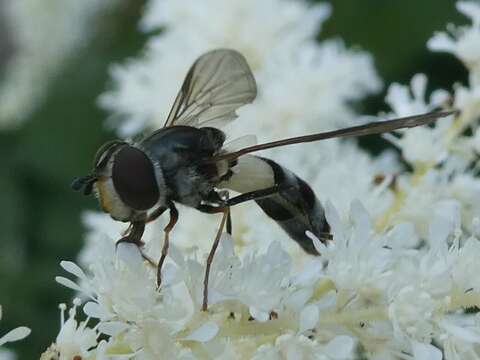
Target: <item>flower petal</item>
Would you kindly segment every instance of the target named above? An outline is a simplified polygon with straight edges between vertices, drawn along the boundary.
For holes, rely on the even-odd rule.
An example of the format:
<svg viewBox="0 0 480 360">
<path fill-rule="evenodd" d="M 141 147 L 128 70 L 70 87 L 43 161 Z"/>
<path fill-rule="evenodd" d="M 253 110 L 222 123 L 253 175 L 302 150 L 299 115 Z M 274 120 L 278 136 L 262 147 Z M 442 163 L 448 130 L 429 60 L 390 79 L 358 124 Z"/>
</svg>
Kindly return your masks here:
<svg viewBox="0 0 480 360">
<path fill-rule="evenodd" d="M 442 354 L 441 350 L 434 346 L 430 344 L 420 343 L 421 342 L 412 341 L 412 350 L 414 357 L 415 360 L 442 360 Z"/>
<path fill-rule="evenodd" d="M 142 265 L 143 261 L 139 247 L 134 244 L 126 243 L 118 243 L 117 250 L 117 259 L 121 260 L 127 264 L 132 268 L 136 268 Z"/>
<path fill-rule="evenodd" d="M 103 322 L 99 324 L 98 329 L 101 333 L 111 336 L 115 336 L 122 332 L 126 330 L 131 326 L 123 322 L 117 321 L 110 321 L 108 322 Z"/>
<path fill-rule="evenodd" d="M 90 301 L 85 304 L 83 308 L 84 313 L 88 316 L 92 318 L 103 319 L 105 319 L 109 314 L 105 312 L 103 308 L 97 303 L 92 301 Z"/>
<path fill-rule="evenodd" d="M 269 313 L 264 311 L 262 311 L 252 306 L 250 306 L 249 309 L 250 314 L 254 319 L 259 321 L 262 322 L 269 320 Z"/>
<path fill-rule="evenodd" d="M 181 339 L 182 340 L 187 340 L 192 341 L 203 342 L 201 343 L 207 342 L 214 338 L 217 334 L 219 330 L 219 326 L 216 323 L 212 322 L 207 322 L 200 327 L 195 330 L 187 336 Z"/>
<path fill-rule="evenodd" d="M 84 272 L 78 265 L 73 262 L 69 261 L 60 261 L 60 266 L 66 271 L 72 274 L 81 279 L 85 279 L 87 278 Z"/>
<path fill-rule="evenodd" d="M 348 336 L 337 336 L 328 343 L 325 348 L 324 351 L 326 355 L 333 359 L 346 359 L 351 358 L 355 343 L 354 339 Z"/>
<path fill-rule="evenodd" d="M 299 323 L 299 333 L 302 333 L 308 330 L 315 328 L 319 318 L 319 311 L 317 306 L 313 305 L 309 305 L 302 310 L 300 314 Z"/>
<path fill-rule="evenodd" d="M 333 205 L 330 201 L 327 201 L 325 207 L 325 214 L 327 221 L 331 228 L 334 236 L 335 241 L 343 242 L 345 237 L 343 229 L 342 220 L 341 222 L 340 217 L 337 211 Z"/>
<path fill-rule="evenodd" d="M 67 278 L 61 276 L 57 276 L 56 278 L 55 276 L 55 281 L 64 286 L 76 291 L 80 292 L 84 292 L 84 289 L 77 284 L 71 280 Z"/>
<path fill-rule="evenodd" d="M 28 336 L 31 332 L 31 330 L 27 327 L 25 327 L 21 326 L 23 327 L 18 327 L 12 330 L 6 334 L 1 338 L 0 339 L 0 346 L 1 346 L 6 343 L 20 340 Z"/>
</svg>

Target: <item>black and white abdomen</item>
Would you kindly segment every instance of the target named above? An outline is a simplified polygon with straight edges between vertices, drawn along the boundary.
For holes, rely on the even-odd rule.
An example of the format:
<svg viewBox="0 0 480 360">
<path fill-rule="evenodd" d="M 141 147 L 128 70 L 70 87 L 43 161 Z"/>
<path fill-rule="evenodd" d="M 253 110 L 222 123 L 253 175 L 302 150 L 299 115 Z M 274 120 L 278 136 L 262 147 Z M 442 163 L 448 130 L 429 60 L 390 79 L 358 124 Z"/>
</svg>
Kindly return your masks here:
<svg viewBox="0 0 480 360">
<path fill-rule="evenodd" d="M 294 240 L 309 254 L 317 254 L 311 239 L 306 236 L 305 232 L 309 231 L 322 240 L 326 234 L 330 232 L 330 228 L 326 220 L 323 208 L 310 186 L 304 181 L 292 172 L 269 159 L 248 155 L 239 159 L 236 169 L 234 167 L 234 175 L 222 185 L 228 188 L 243 193 L 249 192 L 276 186 L 280 188 L 278 192 L 263 198 L 255 200 L 265 213 L 279 224 L 288 235 Z"/>
</svg>

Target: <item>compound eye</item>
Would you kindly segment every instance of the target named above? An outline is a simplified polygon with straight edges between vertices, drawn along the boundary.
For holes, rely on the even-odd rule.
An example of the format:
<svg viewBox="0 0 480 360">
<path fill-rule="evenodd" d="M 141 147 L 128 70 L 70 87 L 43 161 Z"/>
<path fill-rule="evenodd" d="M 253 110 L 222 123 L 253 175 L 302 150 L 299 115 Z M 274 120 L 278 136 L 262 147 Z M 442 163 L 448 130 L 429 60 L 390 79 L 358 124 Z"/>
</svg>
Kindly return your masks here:
<svg viewBox="0 0 480 360">
<path fill-rule="evenodd" d="M 124 146 L 115 156 L 112 171 L 112 178 L 115 189 L 123 202 L 127 205 L 136 210 L 147 210 L 154 206 L 159 198 L 159 190 L 156 180 L 154 168 L 152 163 L 145 153 L 138 149 L 131 146 Z"/>
</svg>

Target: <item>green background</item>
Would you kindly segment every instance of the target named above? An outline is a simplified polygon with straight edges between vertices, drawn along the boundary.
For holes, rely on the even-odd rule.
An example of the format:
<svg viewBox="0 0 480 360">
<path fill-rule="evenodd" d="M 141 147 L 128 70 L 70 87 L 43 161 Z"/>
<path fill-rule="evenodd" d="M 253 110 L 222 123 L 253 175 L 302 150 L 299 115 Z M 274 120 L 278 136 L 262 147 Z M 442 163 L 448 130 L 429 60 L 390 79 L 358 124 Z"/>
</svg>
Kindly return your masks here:
<svg viewBox="0 0 480 360">
<path fill-rule="evenodd" d="M 20 359 L 37 359 L 55 338 L 59 328 L 58 302 L 69 302 L 72 293 L 54 282 L 54 277 L 62 272 L 58 262 L 63 259 L 74 259 L 82 246 L 82 227 L 79 216 L 83 210 L 98 208 L 93 198 L 85 198 L 69 188 L 72 178 L 90 168 L 93 155 L 99 145 L 115 136 L 104 129 L 103 120 L 109 115 L 96 106 L 96 99 L 109 85 L 108 66 L 139 53 L 146 38 L 136 30 L 143 3 L 132 1 L 125 6 L 109 13 L 99 22 L 97 35 L 81 50 L 76 53 L 49 85 L 47 98 L 20 129 L 0 132 L 0 202 L 2 209 L 0 220 L 0 303 L 4 308 L 4 319 L 0 321 L 0 335 L 19 325 L 30 326 L 33 331 L 29 338 L 9 346 L 17 351 Z M 448 89 L 456 82 L 466 82 L 467 73 L 459 61 L 447 54 L 429 52 L 425 44 L 435 31 L 442 30 L 449 21 L 460 25 L 467 20 L 456 12 L 453 0 L 410 0 L 396 1 L 380 0 L 346 1 L 331 1 L 333 13 L 323 26 L 319 40 L 335 37 L 342 37 L 349 46 L 367 50 L 374 56 L 376 69 L 386 85 L 394 81 L 408 83 L 415 73 L 422 72 L 428 74 L 430 88 L 442 87 Z M 386 109 L 383 92 L 355 105 L 361 112 L 373 114 Z M 361 143 L 373 151 L 383 145 L 379 138 L 369 138 Z"/>
</svg>

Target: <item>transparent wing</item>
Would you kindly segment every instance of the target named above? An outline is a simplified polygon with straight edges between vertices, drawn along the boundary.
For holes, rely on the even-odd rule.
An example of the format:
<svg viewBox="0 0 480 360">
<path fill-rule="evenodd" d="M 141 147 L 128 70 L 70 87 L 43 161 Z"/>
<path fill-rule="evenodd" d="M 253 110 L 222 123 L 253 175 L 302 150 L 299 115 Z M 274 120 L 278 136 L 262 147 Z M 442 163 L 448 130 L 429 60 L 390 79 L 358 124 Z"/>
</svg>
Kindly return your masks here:
<svg viewBox="0 0 480 360">
<path fill-rule="evenodd" d="M 254 135 L 250 134 L 248 135 L 244 135 L 240 137 L 231 140 L 224 143 L 222 147 L 222 152 L 227 153 L 234 152 L 250 146 L 256 145 L 257 143 L 257 137 Z"/>
<path fill-rule="evenodd" d="M 166 121 L 165 127 L 176 125 L 186 125 L 196 127 L 203 127 L 207 126 L 220 127 L 233 120 L 237 117 L 236 110 L 243 105 L 250 103 L 255 99 L 257 92 L 255 80 L 246 59 L 239 52 L 228 49 L 218 49 L 206 53 L 198 58 L 189 70 Z"/>
</svg>

